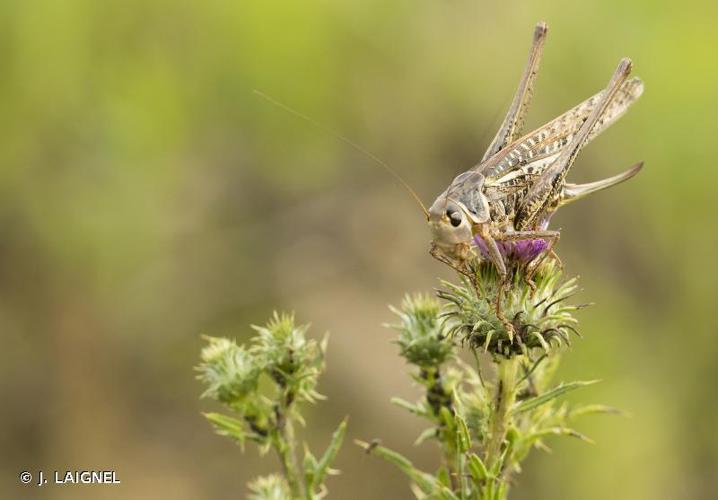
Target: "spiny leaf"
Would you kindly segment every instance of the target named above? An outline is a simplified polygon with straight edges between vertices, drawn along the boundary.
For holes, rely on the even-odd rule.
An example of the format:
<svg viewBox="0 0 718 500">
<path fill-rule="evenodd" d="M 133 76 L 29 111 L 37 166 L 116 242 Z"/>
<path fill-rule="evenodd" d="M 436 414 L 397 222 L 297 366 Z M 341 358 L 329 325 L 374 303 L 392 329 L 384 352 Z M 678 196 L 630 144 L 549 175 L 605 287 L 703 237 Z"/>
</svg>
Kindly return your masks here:
<svg viewBox="0 0 718 500">
<path fill-rule="evenodd" d="M 468 451 L 472 446 L 470 434 L 466 423 L 464 419 L 457 414 L 455 418 L 457 431 L 459 448 L 460 452 L 464 453 Z"/>
<path fill-rule="evenodd" d="M 472 476 L 475 481 L 483 481 L 489 477 L 489 473 L 485 465 L 479 456 L 475 453 L 470 453 L 468 459 L 469 457 L 468 464 L 469 470 Z"/>
<path fill-rule="evenodd" d="M 614 407 L 597 404 L 593 404 L 591 405 L 585 405 L 571 410 L 568 414 L 568 418 L 571 419 L 587 415 L 596 414 L 613 414 L 628 417 L 630 413 Z"/>
<path fill-rule="evenodd" d="M 247 436 L 243 422 L 237 419 L 218 413 L 203 413 L 204 417 L 212 424 L 219 435 L 227 436 L 236 440 L 242 445 Z"/>
<path fill-rule="evenodd" d="M 493 465 L 489 473 L 493 477 L 499 477 L 501 472 L 503 469 L 510 451 L 510 447 L 505 447 L 502 452 L 499 459 Z"/>
<path fill-rule="evenodd" d="M 398 397 L 394 397 L 391 399 L 391 403 L 396 405 L 409 411 L 419 416 L 427 416 L 427 412 L 420 406 L 416 404 L 407 401 Z M 417 381 L 421 382 L 423 380 L 416 378 Z"/>
<path fill-rule="evenodd" d="M 527 437 L 528 442 L 539 439 L 542 437 L 550 435 L 564 435 L 574 437 L 590 444 L 596 444 L 593 440 L 587 436 L 573 429 L 565 427 L 553 427 L 544 429 L 534 433 Z"/>
<path fill-rule="evenodd" d="M 415 441 L 413 445 L 417 446 L 421 444 L 425 441 L 429 439 L 433 438 L 437 436 L 437 427 L 432 427 L 424 430 L 418 437 Z"/>
<path fill-rule="evenodd" d="M 416 469 L 411 462 L 405 457 L 397 452 L 382 446 L 375 446 L 360 440 L 355 440 L 355 443 L 370 453 L 376 455 L 389 462 L 395 465 L 411 479 L 421 490 L 425 495 L 431 495 L 435 498 L 451 500 L 458 500 L 458 497 L 454 494 L 437 479 L 432 475 Z"/>
<path fill-rule="evenodd" d="M 436 475 L 438 481 L 443 485 L 450 488 L 451 482 L 450 474 L 446 467 L 440 467 Z"/>
<path fill-rule="evenodd" d="M 314 485 L 318 486 L 322 485 L 327 474 L 331 472 L 330 466 L 334 460 L 342 444 L 347 428 L 347 418 L 345 417 L 333 434 L 329 445 L 317 464 L 314 480 Z"/>
<path fill-rule="evenodd" d="M 439 412 L 439 416 L 440 420 L 444 426 L 446 432 L 453 435 L 456 431 L 456 424 L 454 416 L 450 410 L 446 406 L 442 406 Z"/>
<path fill-rule="evenodd" d="M 525 372 L 521 378 L 516 384 L 517 387 L 525 380 L 529 378 L 533 373 L 539 365 L 547 356 L 547 354 L 543 354 L 536 359 L 530 368 L 524 368 Z"/>
<path fill-rule="evenodd" d="M 318 464 L 316 459 L 314 456 L 305 444 L 305 452 L 303 464 L 304 468 L 304 472 L 306 484 L 312 487 L 315 483 L 316 473 Z"/>
<path fill-rule="evenodd" d="M 533 332 L 531 335 L 537 339 L 546 353 L 550 352 L 550 347 L 548 343 L 546 342 L 541 333 L 537 332 Z"/>
<path fill-rule="evenodd" d="M 530 399 L 524 401 L 515 406 L 512 413 L 516 414 L 536 408 L 566 393 L 581 387 L 591 385 L 598 382 L 598 380 L 592 380 L 590 381 L 578 381 L 560 385 L 542 394 Z"/>
<path fill-rule="evenodd" d="M 491 341 L 491 339 L 495 332 L 495 330 L 491 330 L 487 333 L 484 345 L 484 351 L 487 352 Z"/>
</svg>

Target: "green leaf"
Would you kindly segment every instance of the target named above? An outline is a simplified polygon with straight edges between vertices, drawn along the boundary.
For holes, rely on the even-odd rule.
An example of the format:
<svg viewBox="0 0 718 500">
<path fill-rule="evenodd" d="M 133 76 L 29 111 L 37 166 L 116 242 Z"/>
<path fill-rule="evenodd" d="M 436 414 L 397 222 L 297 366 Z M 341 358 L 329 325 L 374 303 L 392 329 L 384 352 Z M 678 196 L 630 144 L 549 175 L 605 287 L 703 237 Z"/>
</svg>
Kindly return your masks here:
<svg viewBox="0 0 718 500">
<path fill-rule="evenodd" d="M 528 436 L 526 439 L 529 442 L 535 441 L 543 437 L 550 435 L 563 435 L 579 439 L 590 444 L 596 444 L 593 440 L 585 435 L 573 429 L 565 427 L 553 427 L 549 428 L 543 429 Z"/>
<path fill-rule="evenodd" d="M 325 479 L 326 475 L 332 471 L 330 467 L 335 459 L 342 444 L 347 428 L 347 418 L 345 417 L 333 434 L 329 445 L 317 464 L 313 484 L 317 487 L 321 486 Z"/>
<path fill-rule="evenodd" d="M 590 405 L 581 406 L 570 411 L 567 418 L 571 419 L 587 415 L 598 414 L 611 414 L 620 415 L 626 417 L 631 416 L 628 412 L 614 407 L 597 404 Z"/>
<path fill-rule="evenodd" d="M 437 427 L 432 427 L 424 430 L 418 437 L 414 443 L 415 447 L 421 444 L 425 441 L 429 439 L 437 437 Z"/>
<path fill-rule="evenodd" d="M 481 481 L 485 480 L 490 477 L 487 469 L 485 465 L 479 456 L 475 453 L 471 453 L 469 456 L 468 467 L 474 481 Z"/>
<path fill-rule="evenodd" d="M 507 498 L 507 493 L 508 485 L 506 482 L 503 482 L 499 483 L 495 498 L 498 500 Z"/>
<path fill-rule="evenodd" d="M 462 417 L 458 415 L 456 415 L 455 419 L 457 430 L 459 450 L 461 453 L 465 453 L 471 448 L 472 444 L 470 434 L 466 423 Z"/>
<path fill-rule="evenodd" d="M 546 353 L 550 352 L 550 346 L 546 341 L 541 333 L 537 332 L 533 332 L 531 335 L 537 339 Z"/>
<path fill-rule="evenodd" d="M 429 495 L 448 500 L 458 500 L 458 497 L 454 494 L 436 478 L 432 475 L 419 470 L 414 467 L 411 461 L 397 452 L 382 446 L 377 446 L 355 439 L 355 443 L 361 447 L 367 452 L 378 456 L 390 463 L 394 464 L 412 480 L 424 494 Z"/>
<path fill-rule="evenodd" d="M 591 385 L 598 382 L 598 380 L 592 380 L 590 381 L 578 381 L 560 385 L 542 394 L 530 399 L 523 401 L 515 406 L 512 413 L 515 414 L 534 409 L 566 393 L 581 387 Z"/>
<path fill-rule="evenodd" d="M 451 435 L 456 432 L 456 424 L 454 416 L 450 410 L 446 406 L 442 406 L 439 412 L 439 416 L 440 422 L 445 426 L 445 432 Z"/>
<path fill-rule="evenodd" d="M 500 476 L 501 472 L 504 468 L 509 454 L 511 450 L 507 446 L 502 452 L 499 459 L 493 465 L 489 473 L 493 478 L 497 478 Z"/>
<path fill-rule="evenodd" d="M 427 412 L 420 406 L 416 404 L 411 403 L 401 398 L 395 397 L 391 398 L 391 403 L 396 405 L 409 411 L 410 412 L 423 417 L 427 416 Z"/>
<path fill-rule="evenodd" d="M 536 359 L 533 363 L 530 368 L 524 368 L 525 372 L 523 376 L 519 380 L 516 384 L 517 387 L 525 380 L 531 376 L 542 361 L 547 358 L 548 355 L 544 353 Z"/>
<path fill-rule="evenodd" d="M 449 472 L 446 467 L 440 467 L 436 475 L 438 481 L 443 485 L 447 487 L 450 487 L 451 483 L 451 481 Z"/>
<path fill-rule="evenodd" d="M 316 459 L 306 445 L 305 446 L 304 463 L 303 461 L 305 480 L 306 484 L 310 486 L 310 489 L 315 483 L 316 473 L 318 464 Z"/>
<path fill-rule="evenodd" d="M 503 461 L 512 460 L 514 451 L 516 444 L 520 439 L 520 435 L 516 427 L 512 426 L 506 431 L 506 446 L 503 453 Z"/>
<path fill-rule="evenodd" d="M 247 436 L 243 422 L 237 419 L 218 413 L 202 413 L 213 426 L 219 435 L 227 436 L 243 444 Z"/>
</svg>

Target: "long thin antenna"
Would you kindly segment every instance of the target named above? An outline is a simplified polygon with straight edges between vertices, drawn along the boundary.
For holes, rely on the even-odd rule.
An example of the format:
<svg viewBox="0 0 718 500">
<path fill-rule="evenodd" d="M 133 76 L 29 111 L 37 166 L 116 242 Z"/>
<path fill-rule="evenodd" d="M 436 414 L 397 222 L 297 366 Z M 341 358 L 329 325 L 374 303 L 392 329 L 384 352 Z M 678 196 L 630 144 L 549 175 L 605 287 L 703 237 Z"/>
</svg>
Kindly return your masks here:
<svg viewBox="0 0 718 500">
<path fill-rule="evenodd" d="M 254 93 L 268 102 L 301 119 L 309 123 L 319 130 L 330 135 L 339 140 L 370 159 L 383 168 L 403 186 L 417 203 L 428 220 L 429 218 L 429 212 L 422 202 L 418 195 L 404 179 L 392 168 L 382 160 L 372 153 L 346 137 L 335 131 L 324 126 L 315 120 L 290 107 L 266 94 L 254 88 Z"/>
</svg>

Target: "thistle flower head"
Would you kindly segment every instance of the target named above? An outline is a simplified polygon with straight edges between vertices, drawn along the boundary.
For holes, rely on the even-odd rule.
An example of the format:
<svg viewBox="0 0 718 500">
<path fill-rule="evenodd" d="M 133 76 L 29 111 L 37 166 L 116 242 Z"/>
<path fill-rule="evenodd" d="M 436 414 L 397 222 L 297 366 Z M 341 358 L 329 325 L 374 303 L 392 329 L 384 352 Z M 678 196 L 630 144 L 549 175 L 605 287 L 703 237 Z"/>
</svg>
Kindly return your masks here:
<svg viewBox="0 0 718 500">
<path fill-rule="evenodd" d="M 324 368 L 324 354 L 326 346 L 326 339 L 321 342 L 305 337 L 309 325 L 296 326 L 293 315 L 275 313 L 266 326 L 252 326 L 258 333 L 254 340 L 252 351 L 257 357 L 263 369 L 280 388 L 284 389 L 298 401 L 313 401 L 322 397 L 315 390 L 319 376 Z"/>
<path fill-rule="evenodd" d="M 400 323 L 389 326 L 399 331 L 399 337 L 396 341 L 400 347 L 402 356 L 410 363 L 426 369 L 439 366 L 453 357 L 453 346 L 447 330 L 439 319 L 440 304 L 434 297 L 418 294 L 404 297 L 401 309 L 392 308 L 393 312 L 399 317 Z"/>
<path fill-rule="evenodd" d="M 284 478 L 276 474 L 272 474 L 267 476 L 259 477 L 249 483 L 248 487 L 250 491 L 249 500 L 284 500 L 291 497 L 289 486 Z"/>
<path fill-rule="evenodd" d="M 540 238 L 511 241 L 497 241 L 496 243 L 501 254 L 508 268 L 515 267 L 523 267 L 536 259 L 542 254 L 547 251 L 549 244 L 548 240 Z M 474 246 L 478 251 L 478 255 L 482 261 L 490 261 L 491 257 L 486 244 L 480 235 L 475 235 L 473 242 Z M 549 225 L 550 217 L 544 220 L 537 229 L 546 230 Z"/>
<path fill-rule="evenodd" d="M 237 345 L 235 341 L 224 338 L 218 338 L 208 337 L 209 343 L 201 352 L 201 362 L 197 369 L 200 373 L 198 378 L 207 384 L 207 388 L 202 396 L 212 398 L 227 404 L 239 404 L 251 394 L 256 391 L 260 369 L 251 353 L 242 346 Z"/>
<path fill-rule="evenodd" d="M 549 242 L 544 239 L 527 239 L 529 240 L 507 241 L 500 241 L 496 242 L 500 253 L 504 259 L 509 265 L 514 263 L 521 265 L 526 265 L 535 259 L 548 249 Z M 490 255 L 483 239 L 478 235 L 474 237 L 474 244 L 478 251 L 482 261 L 486 261 L 490 260 Z"/>
<path fill-rule="evenodd" d="M 474 348 L 480 348 L 495 355 L 507 357 L 527 353 L 533 349 L 540 349 L 546 352 L 569 343 L 571 333 L 577 334 L 577 321 L 571 313 L 584 306 L 567 305 L 565 301 L 575 294 L 578 289 L 576 277 L 561 283 L 561 268 L 551 259 L 540 266 L 533 278 L 533 285 L 528 282 L 522 268 L 514 261 L 513 280 L 504 288 L 501 298 L 501 311 L 514 328 L 510 332 L 495 311 L 501 280 L 492 262 L 482 261 L 476 265 L 476 276 L 474 280 L 464 279 L 461 286 L 442 281 L 443 288 L 437 294 L 448 302 L 442 316 L 447 323 L 450 334 Z M 526 252 L 532 252 L 534 248 L 522 247 Z"/>
</svg>

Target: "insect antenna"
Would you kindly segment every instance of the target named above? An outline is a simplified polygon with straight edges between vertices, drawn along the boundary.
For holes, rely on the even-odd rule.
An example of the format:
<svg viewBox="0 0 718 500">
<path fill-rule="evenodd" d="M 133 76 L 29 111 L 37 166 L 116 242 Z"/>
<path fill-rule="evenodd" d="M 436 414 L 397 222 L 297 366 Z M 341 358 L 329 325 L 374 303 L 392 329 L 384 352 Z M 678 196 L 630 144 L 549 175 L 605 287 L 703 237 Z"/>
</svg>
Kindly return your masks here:
<svg viewBox="0 0 718 500">
<path fill-rule="evenodd" d="M 364 155 L 383 168 L 403 186 L 419 206 L 428 220 L 429 218 L 429 212 L 414 189 L 391 167 L 385 162 L 369 151 L 345 136 L 325 126 L 311 118 L 266 94 L 254 88 L 253 92 L 261 98 L 285 111 L 290 114 L 307 122 L 319 130 L 339 140 L 356 151 Z"/>
</svg>

